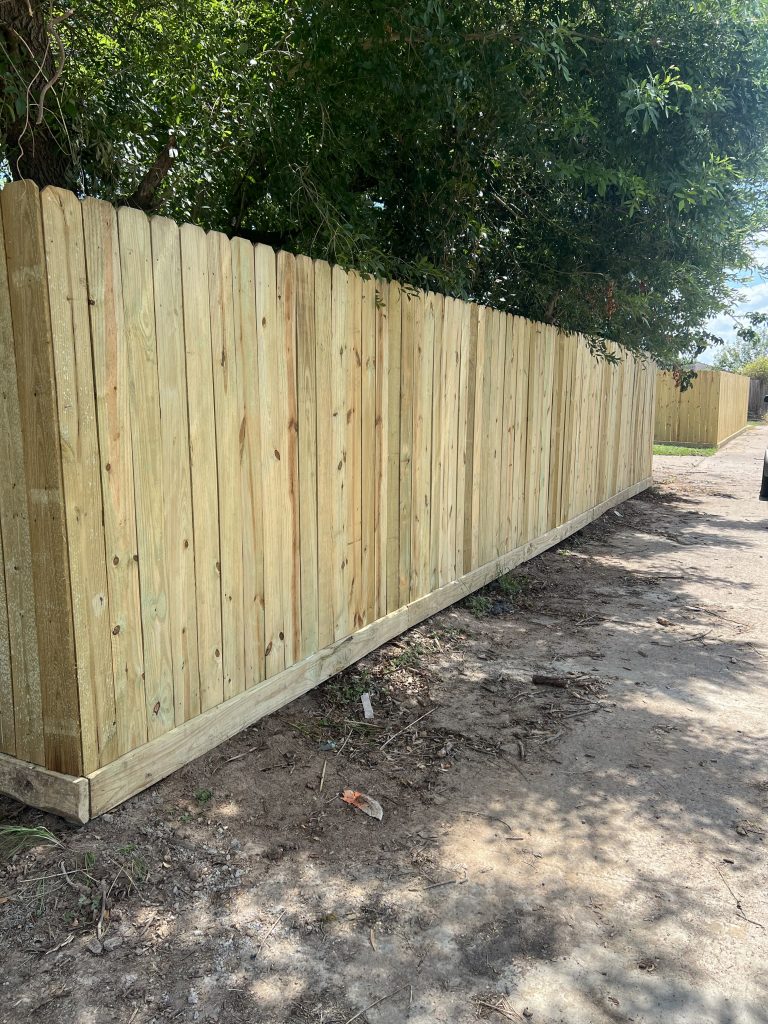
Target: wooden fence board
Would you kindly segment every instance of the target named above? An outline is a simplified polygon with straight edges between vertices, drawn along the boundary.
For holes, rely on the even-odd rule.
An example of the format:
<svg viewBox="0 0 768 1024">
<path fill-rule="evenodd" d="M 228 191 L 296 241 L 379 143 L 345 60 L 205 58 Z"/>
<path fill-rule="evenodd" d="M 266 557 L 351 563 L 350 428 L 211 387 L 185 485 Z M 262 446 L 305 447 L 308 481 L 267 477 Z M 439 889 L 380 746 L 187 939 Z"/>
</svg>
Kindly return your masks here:
<svg viewBox="0 0 768 1024">
<path fill-rule="evenodd" d="M 349 632 L 359 629 L 363 622 L 362 523 L 362 279 L 354 270 L 347 273 L 347 295 L 346 306 L 347 318 L 346 335 L 348 341 L 346 387 L 345 447 L 347 461 L 346 492 L 346 541 L 348 577 L 347 582 L 347 619 Z"/>
<path fill-rule="evenodd" d="M 411 515 L 411 600 L 421 597 L 431 589 L 430 557 L 431 553 L 430 530 L 433 379 L 433 359 L 436 330 L 440 312 L 434 293 L 420 293 L 417 300 L 413 371 L 413 437 Z"/>
<path fill-rule="evenodd" d="M 41 765 L 45 763 L 40 670 L 38 655 L 32 560 L 25 479 L 24 456 L 11 309 L 7 275 L 6 246 L 0 208 L 0 465 L 6 468 L 0 473 L 0 533 L 2 537 L 4 581 L 9 633 L 10 671 L 7 679 L 11 684 L 12 700 L 8 706 L 14 721 L 16 755 L 23 760 Z"/>
<path fill-rule="evenodd" d="M 399 596 L 398 607 L 408 603 L 411 595 L 412 556 L 412 473 L 413 433 L 414 367 L 416 337 L 421 328 L 420 299 L 410 291 L 402 294 L 400 400 L 399 502 Z"/>
<path fill-rule="evenodd" d="M 81 203 L 70 191 L 48 188 L 41 195 L 41 200 L 49 292 L 64 495 L 83 754 L 83 771 L 90 772 L 120 755 L 117 731 L 104 542 L 104 516 L 102 506 L 93 368 Z"/>
<path fill-rule="evenodd" d="M 362 280 L 361 309 L 361 417 L 360 422 L 361 446 L 361 625 L 374 620 L 376 616 L 377 595 L 376 576 L 376 546 L 375 531 L 376 523 L 377 439 L 376 416 L 377 337 L 376 282 L 372 277 Z"/>
<path fill-rule="evenodd" d="M 157 484 L 164 496 L 163 506 L 174 692 L 175 716 L 177 724 L 200 713 L 200 686 L 196 606 L 194 540 L 186 368 L 179 227 L 170 219 L 155 217 L 151 221 L 152 263 L 160 411 L 162 475 Z"/>
<path fill-rule="evenodd" d="M 221 628 L 222 632 L 222 679 L 224 700 L 230 698 L 245 687 L 245 645 L 242 506 L 241 481 L 243 477 L 244 416 L 238 374 L 234 316 L 232 254 L 229 240 L 222 233 L 211 233 L 206 239 L 211 346 L 215 416 L 215 430 L 219 515 Z"/>
<path fill-rule="evenodd" d="M 318 569 L 318 528 L 317 429 L 318 397 L 316 389 L 316 349 L 314 264 L 309 258 L 301 256 L 296 259 L 296 325 L 297 371 L 299 507 L 301 615 L 301 657 L 306 657 L 319 646 Z"/>
<path fill-rule="evenodd" d="M 180 231 L 184 340 L 186 356 L 186 376 L 189 417 L 189 449 L 194 539 L 194 561 L 199 679 L 200 709 L 205 710 L 223 701 L 222 619 L 221 596 L 219 502 L 211 323 L 208 277 L 208 255 L 205 233 L 200 229 L 186 224 Z"/>
<path fill-rule="evenodd" d="M 147 721 L 133 467 L 128 352 L 124 326 L 121 270 L 117 218 L 114 208 L 108 203 L 88 198 L 82 205 L 91 340 L 98 434 L 112 662 L 118 753 L 122 754 L 147 741 Z"/>
<path fill-rule="evenodd" d="M 265 677 L 268 642 L 265 638 L 266 608 L 263 515 L 264 500 L 260 403 L 260 369 L 258 360 L 256 272 L 253 246 L 241 238 L 231 241 L 234 321 L 234 342 L 240 414 L 239 439 L 240 455 L 243 607 L 243 622 L 245 637 L 245 688 L 252 687 Z M 270 616 L 282 605 L 275 605 L 275 594 L 270 594 Z M 262 279 L 260 286 L 262 293 L 267 286 Z M 238 693 L 244 683 L 239 680 Z"/>
<path fill-rule="evenodd" d="M 150 224 L 140 211 L 122 207 L 118 213 L 118 222 L 126 349 L 128 353 L 131 435 L 144 658 L 147 732 L 150 739 L 174 727 L 175 715 L 172 642 L 169 613 L 168 572 L 164 534 L 165 516 L 161 438 L 160 402 L 155 325 Z"/>
<path fill-rule="evenodd" d="M 336 362 L 334 345 L 338 332 L 334 333 L 334 319 L 342 314 L 334 306 L 332 291 L 332 270 L 326 262 L 316 262 L 315 267 L 315 319 L 316 353 L 317 419 L 318 529 L 318 629 L 319 643 L 325 647 L 335 639 L 336 614 L 336 584 L 342 558 L 338 534 L 336 494 L 343 465 L 339 465 L 343 450 L 336 410 L 337 396 L 334 392 Z M 338 294 L 335 302 L 337 306 L 341 300 Z"/>
<path fill-rule="evenodd" d="M 25 486 L 30 545 L 44 742 L 46 764 L 54 770 L 76 775 L 82 771 L 82 745 L 69 570 L 54 361 L 51 339 L 52 334 L 39 192 L 31 181 L 19 181 L 6 186 L 0 197 L 5 239 L 5 254 L 16 363 L 16 379 L 25 471 L 13 483 Z"/>
<path fill-rule="evenodd" d="M 334 267 L 332 273 L 332 333 L 329 375 L 332 402 L 331 411 L 332 421 L 331 444 L 333 475 L 332 505 L 331 509 L 333 604 L 334 625 L 333 636 L 337 640 L 347 635 L 352 629 L 349 613 L 350 580 L 354 567 L 350 565 L 350 552 L 348 544 L 348 520 L 349 504 L 346 491 L 353 490 L 351 475 L 351 453 L 348 449 L 349 427 L 348 421 L 353 413 L 350 407 L 350 382 L 352 377 L 349 365 L 354 358 L 348 331 L 348 276 L 340 267 Z"/>
<path fill-rule="evenodd" d="M 390 357 L 388 310 L 388 286 L 386 281 L 377 280 L 375 296 L 375 356 L 376 366 L 374 422 L 376 459 L 375 466 L 374 527 L 375 619 L 385 615 L 387 611 L 388 558 L 389 542 L 389 427 Z"/>
<path fill-rule="evenodd" d="M 387 490 L 386 561 L 387 573 L 386 590 L 387 612 L 391 612 L 400 606 L 400 494 L 401 478 L 400 474 L 401 456 L 401 383 L 402 297 L 401 289 L 397 283 L 390 282 L 386 294 L 386 316 L 388 367 L 387 412 Z"/>
</svg>

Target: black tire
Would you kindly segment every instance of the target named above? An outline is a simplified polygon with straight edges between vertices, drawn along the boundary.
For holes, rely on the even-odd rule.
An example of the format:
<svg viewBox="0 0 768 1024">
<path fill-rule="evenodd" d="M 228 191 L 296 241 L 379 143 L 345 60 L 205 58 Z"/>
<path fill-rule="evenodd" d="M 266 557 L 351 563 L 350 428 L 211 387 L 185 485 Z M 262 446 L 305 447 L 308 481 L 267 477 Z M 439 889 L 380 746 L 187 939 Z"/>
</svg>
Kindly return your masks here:
<svg viewBox="0 0 768 1024">
<path fill-rule="evenodd" d="M 759 496 L 760 500 L 764 501 L 768 501 L 768 449 L 766 449 L 764 456 L 763 471 L 761 488 Z"/>
</svg>

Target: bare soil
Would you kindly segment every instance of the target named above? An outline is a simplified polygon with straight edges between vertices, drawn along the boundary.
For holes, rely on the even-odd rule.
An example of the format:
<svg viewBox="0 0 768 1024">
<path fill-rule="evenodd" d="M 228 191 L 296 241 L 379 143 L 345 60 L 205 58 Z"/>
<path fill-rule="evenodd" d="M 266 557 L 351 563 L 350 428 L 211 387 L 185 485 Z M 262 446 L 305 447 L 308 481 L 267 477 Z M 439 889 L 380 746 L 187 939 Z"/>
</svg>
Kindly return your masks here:
<svg viewBox="0 0 768 1024">
<path fill-rule="evenodd" d="M 0 1022 L 144 1024 L 167 1021 L 266 1024 L 376 1024 L 489 1021 L 745 1024 L 768 1021 L 768 914 L 766 841 L 768 798 L 766 654 L 768 507 L 756 501 L 767 428 L 760 426 L 712 458 L 656 458 L 657 485 L 548 553 L 433 619 L 113 812 L 79 829 L 0 798 L 3 824 L 50 828 L 59 845 L 36 840 L 0 854 L 0 935 L 5 953 L 0 983 Z M 365 792 L 383 804 L 383 822 L 368 817 L 339 799 L 344 788 Z M 376 717 L 366 724 L 359 696 L 369 691 Z"/>
</svg>

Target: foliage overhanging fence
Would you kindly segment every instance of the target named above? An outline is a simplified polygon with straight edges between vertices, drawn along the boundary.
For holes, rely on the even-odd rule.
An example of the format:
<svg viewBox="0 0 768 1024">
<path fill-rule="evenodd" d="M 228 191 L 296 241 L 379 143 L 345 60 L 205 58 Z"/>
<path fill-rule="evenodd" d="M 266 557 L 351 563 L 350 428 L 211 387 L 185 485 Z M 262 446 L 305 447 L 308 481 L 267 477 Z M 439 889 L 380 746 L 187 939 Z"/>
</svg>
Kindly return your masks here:
<svg viewBox="0 0 768 1024">
<path fill-rule="evenodd" d="M 403 630 L 563 538 L 649 483 L 656 369 L 626 353 L 616 364 L 594 360 L 582 338 L 491 309 L 373 279 L 326 264 L 122 208 L 23 182 L 2 191 L 0 254 L 0 540 L 0 790 L 82 820 L 104 811 L 305 691 Z"/>
<path fill-rule="evenodd" d="M 723 371 L 699 371 L 691 386 L 683 392 L 677 387 L 672 371 L 659 371 L 657 380 L 654 437 L 656 443 L 671 443 L 695 447 L 719 447 L 743 431 L 747 426 L 750 382 L 748 377 Z"/>
</svg>

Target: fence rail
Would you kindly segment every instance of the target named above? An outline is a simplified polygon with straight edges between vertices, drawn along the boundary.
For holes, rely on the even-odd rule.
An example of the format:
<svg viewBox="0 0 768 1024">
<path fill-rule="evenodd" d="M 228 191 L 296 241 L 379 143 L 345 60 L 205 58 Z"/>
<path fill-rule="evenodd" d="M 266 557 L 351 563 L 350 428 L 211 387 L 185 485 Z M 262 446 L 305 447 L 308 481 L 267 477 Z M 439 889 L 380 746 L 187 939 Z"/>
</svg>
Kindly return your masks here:
<svg viewBox="0 0 768 1024">
<path fill-rule="evenodd" d="M 576 528 L 622 495 L 644 487 L 650 474 L 655 369 L 625 353 L 616 364 L 594 360 L 582 338 L 485 307 L 401 286 L 251 243 L 48 188 L 16 182 L 3 190 L 0 278 L 0 462 L 11 470 L 0 478 L 0 747 L 7 755 L 63 773 L 92 778 L 91 813 L 96 813 L 191 757 L 415 621 Z"/>
<path fill-rule="evenodd" d="M 668 371 L 659 371 L 656 392 L 654 439 L 660 443 L 668 442 L 691 446 L 718 447 L 742 431 L 747 424 L 750 379 L 737 374 L 713 370 L 699 372 L 690 387 L 682 393 L 676 385 L 673 374 Z"/>
</svg>

